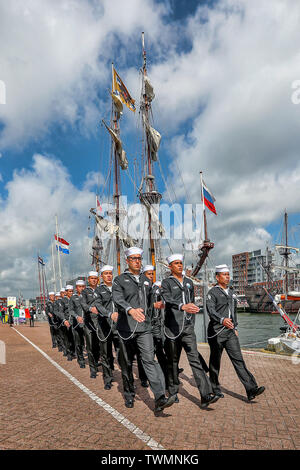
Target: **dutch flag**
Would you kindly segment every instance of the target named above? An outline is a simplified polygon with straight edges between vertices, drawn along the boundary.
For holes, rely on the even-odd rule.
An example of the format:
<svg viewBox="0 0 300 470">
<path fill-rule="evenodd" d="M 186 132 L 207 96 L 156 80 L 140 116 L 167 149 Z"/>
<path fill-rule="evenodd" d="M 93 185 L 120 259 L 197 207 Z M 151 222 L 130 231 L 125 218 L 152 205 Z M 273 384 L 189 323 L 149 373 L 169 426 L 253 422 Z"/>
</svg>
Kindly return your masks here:
<svg viewBox="0 0 300 470">
<path fill-rule="evenodd" d="M 57 236 L 58 235 L 54 235 L 56 242 L 56 249 L 65 254 L 69 254 L 69 248 L 68 248 L 70 244 L 66 240 L 62 238 Z"/>
</svg>

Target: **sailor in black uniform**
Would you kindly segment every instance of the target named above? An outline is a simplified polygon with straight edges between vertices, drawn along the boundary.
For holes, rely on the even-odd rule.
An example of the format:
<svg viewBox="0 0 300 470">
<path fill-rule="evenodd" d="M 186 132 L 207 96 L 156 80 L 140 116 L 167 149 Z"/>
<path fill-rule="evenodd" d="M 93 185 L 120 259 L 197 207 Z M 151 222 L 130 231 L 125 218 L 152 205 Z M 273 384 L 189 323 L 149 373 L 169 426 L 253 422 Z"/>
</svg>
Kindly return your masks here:
<svg viewBox="0 0 300 470">
<path fill-rule="evenodd" d="M 91 317 L 99 343 L 100 355 L 100 361 L 102 366 L 104 386 L 104 390 L 110 390 L 112 386 L 113 374 L 112 366 L 113 366 L 111 359 L 113 354 L 112 352 L 113 334 L 113 323 L 118 319 L 118 313 L 115 311 L 112 296 L 113 266 L 106 265 L 101 268 L 102 283 L 94 290 L 97 295 L 90 307 Z"/>
<path fill-rule="evenodd" d="M 207 312 L 210 318 L 208 329 L 208 341 L 210 348 L 209 374 L 214 393 L 223 398 L 224 396 L 221 391 L 219 380 L 218 380 L 223 349 L 225 349 L 231 361 L 240 380 L 245 387 L 248 399 L 252 400 L 257 396 L 264 392 L 265 386 L 258 387 L 254 376 L 249 372 L 243 359 L 238 338 L 237 325 L 238 325 L 236 312 L 237 302 L 232 289 L 229 289 L 230 275 L 228 265 L 220 265 L 216 267 L 216 273 L 217 285 L 210 290 L 207 295 Z"/>
<path fill-rule="evenodd" d="M 66 294 L 63 298 L 64 316 L 66 321 L 65 326 L 67 327 L 65 331 L 66 333 L 66 341 L 68 345 L 68 349 L 69 353 L 68 356 L 68 360 L 70 361 L 76 358 L 75 349 L 75 345 L 74 338 L 70 321 L 69 308 L 69 302 L 73 294 L 74 289 L 72 285 L 67 285 L 65 288 L 65 294 Z"/>
<path fill-rule="evenodd" d="M 60 289 L 60 297 L 55 300 L 54 307 L 54 313 L 58 320 L 58 329 L 61 339 L 62 346 L 63 350 L 63 356 L 67 357 L 71 361 L 71 354 L 69 344 L 68 335 L 67 331 L 69 326 L 69 323 L 65 315 L 66 305 L 66 300 L 64 300 L 66 295 L 65 288 Z"/>
<path fill-rule="evenodd" d="M 46 301 L 46 307 L 45 312 L 48 320 L 52 342 L 52 348 L 56 348 L 58 346 L 57 342 L 56 333 L 56 325 L 54 321 L 53 311 L 54 307 L 55 296 L 55 292 L 49 292 L 49 300 Z"/>
<path fill-rule="evenodd" d="M 132 370 L 132 364 L 133 358 L 137 350 L 140 352 L 141 360 L 155 398 L 155 411 L 161 411 L 174 403 L 175 397 L 166 398 L 165 393 L 165 382 L 163 373 L 159 365 L 154 358 L 154 351 L 153 338 L 151 330 L 152 291 L 150 282 L 147 278 L 141 271 L 142 256 L 143 250 L 137 247 L 132 247 L 125 251 L 128 268 L 124 273 L 114 279 L 113 286 L 113 301 L 118 312 L 118 318 L 116 327 L 120 337 L 119 361 L 122 373 L 123 384 L 125 400 L 125 406 L 132 408 L 134 405 L 134 398 L 135 394 Z"/>
<path fill-rule="evenodd" d="M 64 355 L 67 355 L 65 348 L 63 331 L 62 330 L 63 322 L 60 316 L 59 315 L 59 302 L 61 298 L 61 294 L 62 293 L 58 292 L 55 295 L 55 300 L 53 304 L 53 322 L 55 326 L 56 332 L 56 338 L 58 346 L 58 351 L 64 353 Z"/>
<path fill-rule="evenodd" d="M 76 291 L 69 300 L 68 311 L 69 309 L 69 321 L 71 325 L 74 339 L 75 347 L 75 351 L 78 363 L 81 368 L 85 368 L 85 362 L 83 352 L 85 343 L 84 340 L 84 334 L 83 327 L 84 329 L 83 310 L 80 301 L 81 297 L 81 293 L 86 287 L 84 280 L 76 280 Z"/>
<path fill-rule="evenodd" d="M 217 401 L 218 397 L 213 392 L 209 379 L 205 373 L 202 366 L 197 348 L 196 336 L 194 331 L 195 319 L 195 314 L 199 313 L 199 308 L 194 303 L 194 288 L 192 280 L 182 275 L 183 267 L 183 256 L 180 254 L 175 254 L 168 257 L 167 261 L 171 270 L 171 276 L 162 281 L 161 294 L 165 302 L 165 323 L 164 332 L 166 337 L 165 342 L 165 350 L 168 362 L 168 388 L 170 395 L 176 397 L 179 389 L 178 368 L 179 357 L 182 346 L 185 351 L 201 396 L 201 407 L 203 408 Z"/>
<path fill-rule="evenodd" d="M 90 271 L 88 275 L 88 287 L 82 291 L 80 301 L 84 314 L 84 333 L 88 358 L 89 365 L 90 369 L 90 378 L 96 378 L 97 376 L 99 355 L 99 342 L 96 334 L 96 330 L 91 317 L 91 309 L 93 303 L 97 297 L 96 289 L 98 284 L 99 277 L 97 271 Z"/>
<path fill-rule="evenodd" d="M 164 374 L 165 379 L 166 383 L 166 387 L 168 387 L 168 372 L 167 359 L 164 350 L 164 335 L 163 331 L 164 317 L 164 303 L 161 297 L 160 289 L 161 285 L 161 281 L 156 281 L 152 286 L 153 305 L 151 321 L 153 338 L 154 344 L 154 352 Z M 154 266 L 152 265 L 146 265 L 144 269 L 144 273 L 147 278 L 153 282 Z"/>
</svg>

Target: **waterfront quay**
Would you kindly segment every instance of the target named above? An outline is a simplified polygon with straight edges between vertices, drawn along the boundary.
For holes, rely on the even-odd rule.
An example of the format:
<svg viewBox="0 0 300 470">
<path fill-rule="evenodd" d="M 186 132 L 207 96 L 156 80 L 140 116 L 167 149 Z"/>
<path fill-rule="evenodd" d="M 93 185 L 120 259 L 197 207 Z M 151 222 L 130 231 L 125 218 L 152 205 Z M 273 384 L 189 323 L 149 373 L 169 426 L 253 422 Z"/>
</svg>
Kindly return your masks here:
<svg viewBox="0 0 300 470">
<path fill-rule="evenodd" d="M 300 364 L 288 357 L 265 354 L 257 351 L 243 351 L 247 366 L 257 379 L 258 384 L 266 387 L 266 392 L 251 402 L 247 401 L 244 390 L 226 354 L 223 355 L 220 379 L 225 397 L 205 410 L 200 409 L 200 398 L 184 352 L 181 357 L 180 367 L 185 368 L 180 377 L 181 383 L 179 396 L 180 402 L 158 414 L 153 413 L 153 395 L 149 388 L 142 388 L 136 375 L 138 370 L 135 364 L 136 401 L 133 409 L 126 408 L 121 394 L 122 386 L 120 370 L 117 365 L 114 372 L 115 381 L 111 390 L 104 390 L 101 372 L 96 379 L 90 379 L 88 367 L 81 370 L 75 361 L 69 362 L 57 350 L 51 347 L 49 325 L 39 321 L 33 329 L 26 324 L 11 328 L 7 325 L 0 325 L 0 340 L 5 343 L 6 354 L 5 363 L 0 365 L 0 387 L 1 391 L 0 412 L 0 450 L 55 450 L 157 450 L 222 450 L 226 449 L 281 450 L 294 450 L 300 448 Z M 209 360 L 209 347 L 201 343 L 198 347 L 205 359 Z"/>
</svg>

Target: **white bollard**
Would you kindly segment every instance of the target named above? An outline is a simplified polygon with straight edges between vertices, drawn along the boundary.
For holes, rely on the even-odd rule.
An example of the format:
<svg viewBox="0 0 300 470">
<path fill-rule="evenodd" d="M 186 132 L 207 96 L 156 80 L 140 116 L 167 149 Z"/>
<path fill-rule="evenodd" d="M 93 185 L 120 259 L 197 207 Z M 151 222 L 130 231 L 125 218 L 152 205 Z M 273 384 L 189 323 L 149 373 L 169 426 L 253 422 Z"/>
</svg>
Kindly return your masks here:
<svg viewBox="0 0 300 470">
<path fill-rule="evenodd" d="M 6 346 L 4 342 L 2 341 L 0 341 L 0 364 L 5 365 L 6 363 Z"/>
</svg>

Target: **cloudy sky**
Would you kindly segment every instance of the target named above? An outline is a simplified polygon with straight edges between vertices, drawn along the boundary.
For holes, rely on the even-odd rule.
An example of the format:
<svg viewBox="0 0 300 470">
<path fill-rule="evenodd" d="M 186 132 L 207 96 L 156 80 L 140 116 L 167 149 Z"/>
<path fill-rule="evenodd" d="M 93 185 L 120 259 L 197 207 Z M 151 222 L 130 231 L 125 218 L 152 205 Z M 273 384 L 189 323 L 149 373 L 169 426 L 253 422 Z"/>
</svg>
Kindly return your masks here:
<svg viewBox="0 0 300 470">
<path fill-rule="evenodd" d="M 299 246 L 300 154 L 300 105 L 294 104 L 295 82 L 300 79 L 300 4 L 292 0 L 217 0 L 211 1 L 151 0 L 12 0 L 0 3 L 0 79 L 6 88 L 6 103 L 0 105 L 0 296 L 17 295 L 20 289 L 25 297 L 38 294 L 36 259 L 37 251 L 50 264 L 50 248 L 55 228 L 54 215 L 58 214 L 62 236 L 71 243 L 71 254 L 63 259 L 65 277 L 86 273 L 90 266 L 89 245 L 94 226 L 89 219 L 89 209 L 95 205 L 95 193 L 105 180 L 110 145 L 100 121 L 110 115 L 109 93 L 112 61 L 136 100 L 140 97 L 141 31 L 145 32 L 149 74 L 156 93 L 153 109 L 155 126 L 163 136 L 160 153 L 163 177 L 156 166 L 157 184 L 166 201 L 170 197 L 180 203 L 198 203 L 200 198 L 199 171 L 203 170 L 205 181 L 215 196 L 218 216 L 208 213 L 209 235 L 216 245 L 210 263 L 231 263 L 231 254 L 243 251 L 251 251 L 279 241 L 283 212 L 287 208 L 292 233 L 290 242 Z M 122 137 L 131 169 L 140 156 L 138 113 L 124 112 L 122 119 Z M 125 175 L 122 182 L 122 190 L 134 202 L 134 192 L 129 177 Z"/>
</svg>

